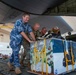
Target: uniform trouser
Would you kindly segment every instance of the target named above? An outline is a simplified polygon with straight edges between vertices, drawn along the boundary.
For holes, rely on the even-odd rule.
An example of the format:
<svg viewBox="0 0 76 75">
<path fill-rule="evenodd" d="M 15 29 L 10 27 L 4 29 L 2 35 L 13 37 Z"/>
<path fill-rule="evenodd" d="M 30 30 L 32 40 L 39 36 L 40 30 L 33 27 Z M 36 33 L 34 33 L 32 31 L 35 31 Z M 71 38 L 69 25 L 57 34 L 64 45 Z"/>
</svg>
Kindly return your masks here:
<svg viewBox="0 0 76 75">
<path fill-rule="evenodd" d="M 9 60 L 11 62 L 9 63 L 14 63 L 15 68 L 16 67 L 20 67 L 19 57 L 19 53 L 21 45 L 17 46 L 16 48 L 12 48 L 12 54 Z"/>
<path fill-rule="evenodd" d="M 22 43 L 24 50 L 23 54 L 21 56 L 21 61 L 23 62 L 26 56 L 26 59 L 30 59 L 30 52 L 29 54 L 30 50 L 30 46 L 29 42 L 24 39 L 23 39 Z"/>
</svg>

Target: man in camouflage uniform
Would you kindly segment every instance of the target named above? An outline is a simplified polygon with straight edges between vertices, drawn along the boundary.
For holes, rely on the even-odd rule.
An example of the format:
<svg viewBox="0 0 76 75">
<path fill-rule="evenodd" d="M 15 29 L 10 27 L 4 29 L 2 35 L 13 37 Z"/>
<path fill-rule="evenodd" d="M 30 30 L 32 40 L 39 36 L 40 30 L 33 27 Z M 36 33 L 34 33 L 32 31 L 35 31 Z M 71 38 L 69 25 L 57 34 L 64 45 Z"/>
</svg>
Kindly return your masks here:
<svg viewBox="0 0 76 75">
<path fill-rule="evenodd" d="M 41 32 L 39 31 L 40 25 L 38 23 L 35 23 L 34 27 L 33 25 L 33 32 L 35 36 L 35 39 L 38 40 L 38 37 L 41 37 Z"/>
<path fill-rule="evenodd" d="M 28 23 L 29 19 L 30 19 L 30 15 L 28 13 L 24 13 L 22 17 L 22 19 L 17 20 L 15 24 L 13 29 L 12 30 L 10 34 L 10 46 L 12 49 L 12 54 L 10 58 L 9 59 L 8 63 L 7 63 L 10 70 L 12 70 L 12 63 L 14 65 L 16 74 L 21 74 L 22 73 L 20 69 L 19 55 L 19 52 L 20 50 L 23 37 L 25 38 L 23 39 L 26 39 L 30 44 L 31 42 L 35 41 L 35 39 L 33 31 L 31 27 Z M 25 33 L 26 33 L 26 32 L 30 34 L 33 40 L 34 41 L 31 41 Z"/>
<path fill-rule="evenodd" d="M 25 39 L 23 39 L 22 43 L 24 50 L 24 52 L 21 57 L 20 62 L 23 67 L 24 65 L 24 60 L 26 56 L 26 61 L 28 61 L 28 65 L 26 66 L 30 67 L 30 46 L 29 42 Z M 35 35 L 35 38 L 37 41 L 38 37 L 42 36 L 41 35 L 39 31 L 40 25 L 37 23 L 35 23 L 33 27 L 32 27 L 34 35 Z M 27 34 L 30 38 L 31 40 L 31 37 Z"/>
</svg>

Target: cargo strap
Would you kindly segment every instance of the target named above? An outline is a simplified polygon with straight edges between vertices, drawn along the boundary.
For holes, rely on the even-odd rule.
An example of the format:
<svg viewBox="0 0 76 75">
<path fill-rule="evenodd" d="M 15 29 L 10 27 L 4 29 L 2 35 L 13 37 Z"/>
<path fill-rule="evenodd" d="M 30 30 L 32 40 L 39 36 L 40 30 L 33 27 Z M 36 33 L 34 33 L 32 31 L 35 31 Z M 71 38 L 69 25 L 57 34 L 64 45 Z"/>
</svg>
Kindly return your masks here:
<svg viewBox="0 0 76 75">
<path fill-rule="evenodd" d="M 39 61 L 40 63 L 40 56 L 42 60 L 42 66 L 41 67 L 42 71 L 42 75 L 43 75 L 44 71 L 43 73 L 44 65 L 44 59 L 46 59 L 46 75 L 48 75 L 48 66 L 47 62 L 46 49 L 46 39 L 44 39 L 44 45 L 40 53 L 39 50 L 37 48 L 37 42 L 35 42 L 34 47 L 34 58 L 33 56 L 34 65 L 36 65 Z M 35 70 L 35 72 L 36 72 L 36 71 Z"/>
<path fill-rule="evenodd" d="M 42 51 L 40 53 L 42 60 L 42 75 L 43 75 L 43 71 L 44 67 L 43 68 L 44 64 L 44 59 L 46 59 L 46 75 L 48 75 L 48 66 L 47 62 L 46 49 L 46 39 L 44 39 L 44 45 Z"/>
</svg>

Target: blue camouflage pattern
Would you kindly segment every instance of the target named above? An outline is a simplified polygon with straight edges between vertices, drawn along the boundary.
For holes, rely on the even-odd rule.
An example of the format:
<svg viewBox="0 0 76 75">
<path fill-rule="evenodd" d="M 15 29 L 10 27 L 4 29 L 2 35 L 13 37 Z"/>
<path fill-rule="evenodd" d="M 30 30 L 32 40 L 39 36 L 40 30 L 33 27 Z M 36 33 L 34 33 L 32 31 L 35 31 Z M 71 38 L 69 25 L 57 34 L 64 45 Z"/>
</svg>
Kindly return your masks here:
<svg viewBox="0 0 76 75">
<path fill-rule="evenodd" d="M 23 32 L 28 33 L 32 32 L 32 30 L 31 26 L 27 23 L 23 23 L 22 19 L 18 19 L 20 20 L 17 20 L 15 24 L 13 29 L 12 30 L 10 34 L 10 46 L 12 49 L 12 54 L 10 58 L 10 61 L 11 63 L 14 62 L 14 66 L 16 67 L 20 67 L 19 59 L 19 55 L 18 57 L 20 49 L 23 37 L 22 36 L 20 33 Z"/>
<path fill-rule="evenodd" d="M 13 63 L 15 67 L 20 67 L 19 58 L 19 54 L 20 46 L 17 47 L 12 50 L 12 54 L 10 58 L 10 63 Z"/>
</svg>

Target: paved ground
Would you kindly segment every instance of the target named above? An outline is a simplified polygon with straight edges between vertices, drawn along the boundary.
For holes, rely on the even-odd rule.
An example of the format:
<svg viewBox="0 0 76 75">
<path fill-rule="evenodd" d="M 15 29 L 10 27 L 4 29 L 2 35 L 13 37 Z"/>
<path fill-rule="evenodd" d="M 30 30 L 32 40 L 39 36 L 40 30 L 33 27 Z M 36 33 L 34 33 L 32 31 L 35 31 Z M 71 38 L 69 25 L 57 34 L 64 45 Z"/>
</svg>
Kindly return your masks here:
<svg viewBox="0 0 76 75">
<path fill-rule="evenodd" d="M 10 72 L 8 67 L 7 64 L 6 64 L 8 60 L 4 60 L 0 59 L 0 75 L 16 75 L 14 71 Z M 37 75 L 35 74 L 28 73 L 26 68 L 22 68 L 22 74 L 20 75 Z"/>
<path fill-rule="evenodd" d="M 4 60 L 0 59 L 0 75 L 16 75 L 14 71 L 13 72 L 9 72 L 9 70 L 7 64 L 6 64 L 8 60 Z M 27 72 L 27 68 L 23 68 L 22 70 L 22 74 L 20 75 L 35 75 L 37 74 L 32 74 Z M 68 74 L 64 74 L 67 75 L 76 75 L 76 71 L 72 72 Z"/>
</svg>

